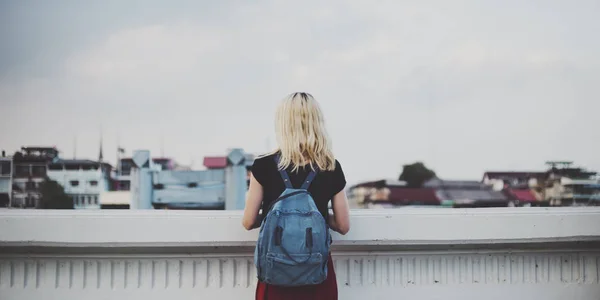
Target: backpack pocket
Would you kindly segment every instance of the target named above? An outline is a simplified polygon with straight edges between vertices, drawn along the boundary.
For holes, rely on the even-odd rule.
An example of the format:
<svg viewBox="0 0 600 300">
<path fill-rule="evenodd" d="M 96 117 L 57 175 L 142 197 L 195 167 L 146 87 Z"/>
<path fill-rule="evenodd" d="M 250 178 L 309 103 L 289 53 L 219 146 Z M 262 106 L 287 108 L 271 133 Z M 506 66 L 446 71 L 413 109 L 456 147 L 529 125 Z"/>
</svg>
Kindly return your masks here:
<svg viewBox="0 0 600 300">
<path fill-rule="evenodd" d="M 266 255 L 266 261 L 269 266 L 265 281 L 270 284 L 281 286 L 298 286 L 316 284 L 323 282 L 327 276 L 327 258 L 320 253 L 304 254 L 289 254 L 291 255 L 270 253 Z"/>
</svg>

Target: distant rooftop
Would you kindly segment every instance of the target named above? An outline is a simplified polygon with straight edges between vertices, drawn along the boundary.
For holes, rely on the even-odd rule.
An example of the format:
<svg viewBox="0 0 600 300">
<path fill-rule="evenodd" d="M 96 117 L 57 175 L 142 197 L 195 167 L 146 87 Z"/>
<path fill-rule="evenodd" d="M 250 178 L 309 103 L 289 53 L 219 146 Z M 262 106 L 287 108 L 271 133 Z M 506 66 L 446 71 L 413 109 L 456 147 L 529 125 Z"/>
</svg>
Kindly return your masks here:
<svg viewBox="0 0 600 300">
<path fill-rule="evenodd" d="M 486 189 L 486 187 L 481 183 L 477 181 L 472 181 L 450 180 L 445 180 L 434 178 L 424 183 L 423 187 L 428 188 L 436 188 L 453 189 L 451 188 L 458 189 Z"/>
<path fill-rule="evenodd" d="M 227 167 L 228 161 L 227 156 L 206 156 L 205 158 L 204 156 L 203 164 L 206 168 L 211 169 L 221 169 Z M 250 168 L 253 164 L 255 157 L 253 154 L 245 153 L 245 164 L 247 168 Z"/>
<path fill-rule="evenodd" d="M 522 202 L 532 202 L 537 201 L 537 200 L 533 192 L 529 189 L 506 189 L 504 192 L 507 197 L 512 200 L 518 200 Z"/>
<path fill-rule="evenodd" d="M 373 188 L 392 187 L 392 186 L 399 187 L 404 187 L 407 185 L 405 181 L 401 181 L 392 179 L 380 179 L 382 180 L 370 181 L 361 183 L 353 185 L 350 189 L 359 188 L 359 187 L 368 188 Z"/>
<path fill-rule="evenodd" d="M 434 189 L 430 188 L 414 188 L 394 187 L 390 187 L 389 190 L 388 201 L 393 204 L 400 205 L 406 205 L 410 204 L 419 203 L 423 205 L 440 205 L 440 200 L 436 193 Z"/>
<path fill-rule="evenodd" d="M 13 160 L 18 163 L 19 162 L 49 162 L 58 159 L 59 151 L 54 147 L 40 147 L 36 146 L 34 147 L 30 146 L 28 147 L 22 147 L 21 150 L 16 152 L 13 157 Z"/>
<path fill-rule="evenodd" d="M 211 169 L 218 169 L 225 168 L 227 165 L 227 157 L 225 156 L 207 156 L 209 157 L 204 157 L 203 164 L 206 168 Z"/>
<path fill-rule="evenodd" d="M 582 168 L 553 168 L 548 171 L 548 174 L 567 177 L 574 179 L 588 179 L 598 174 L 596 173 L 598 172 L 588 171 Z"/>
<path fill-rule="evenodd" d="M 53 165 L 59 165 L 72 166 L 76 165 L 85 166 L 96 166 L 96 167 L 100 165 L 107 166 L 112 168 L 112 166 L 106 162 L 102 162 L 84 159 L 60 159 L 50 164 Z"/>
<path fill-rule="evenodd" d="M 517 171 L 489 171 L 484 173 L 484 178 L 486 177 L 489 179 L 519 179 L 540 178 L 546 178 L 546 172 L 539 172 Z"/>
</svg>

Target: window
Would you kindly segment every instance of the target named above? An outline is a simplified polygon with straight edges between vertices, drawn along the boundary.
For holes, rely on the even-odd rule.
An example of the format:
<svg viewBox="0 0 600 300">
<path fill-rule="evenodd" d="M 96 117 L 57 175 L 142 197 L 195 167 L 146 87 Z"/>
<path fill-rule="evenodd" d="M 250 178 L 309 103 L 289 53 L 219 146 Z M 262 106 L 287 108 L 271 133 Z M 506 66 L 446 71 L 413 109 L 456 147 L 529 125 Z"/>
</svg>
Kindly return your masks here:
<svg viewBox="0 0 600 300">
<path fill-rule="evenodd" d="M 49 170 L 56 171 L 62 171 L 64 168 L 63 164 L 50 164 L 48 167 Z"/>
<path fill-rule="evenodd" d="M 119 190 L 126 191 L 130 190 L 130 182 L 128 181 L 122 181 L 120 182 L 119 183 Z"/>
<path fill-rule="evenodd" d="M 46 167 L 44 166 L 32 166 L 32 175 L 36 177 L 44 177 L 46 174 Z"/>
<path fill-rule="evenodd" d="M 93 180 L 89 182 L 90 184 L 90 186 L 94 186 L 94 187 L 98 185 L 98 181 L 94 180 Z"/>
<path fill-rule="evenodd" d="M 71 186 L 76 187 L 79 185 L 79 181 L 77 180 L 73 180 L 71 181 L 70 182 Z"/>
<path fill-rule="evenodd" d="M 16 167 L 15 165 L 14 173 L 15 177 L 26 177 L 30 175 L 30 166 L 28 165 L 17 165 Z"/>
<path fill-rule="evenodd" d="M 11 163 L 8 161 L 3 161 L 1 162 L 0 163 L 0 175 L 10 175 L 11 171 Z"/>
<path fill-rule="evenodd" d="M 96 195 L 94 196 L 93 197 L 94 203 L 93 204 L 97 205 L 98 203 L 98 196 Z"/>
<path fill-rule="evenodd" d="M 122 161 L 121 164 L 120 168 L 121 174 L 122 175 L 126 176 L 131 174 L 131 170 L 133 166 L 133 162 L 126 161 Z"/>
<path fill-rule="evenodd" d="M 29 182 L 26 182 L 25 186 L 26 190 L 35 190 L 35 186 L 36 188 L 35 182 L 31 181 L 27 181 Z"/>
<path fill-rule="evenodd" d="M 65 165 L 65 170 L 72 171 L 76 171 L 80 169 L 80 166 L 76 164 L 69 164 Z"/>
</svg>

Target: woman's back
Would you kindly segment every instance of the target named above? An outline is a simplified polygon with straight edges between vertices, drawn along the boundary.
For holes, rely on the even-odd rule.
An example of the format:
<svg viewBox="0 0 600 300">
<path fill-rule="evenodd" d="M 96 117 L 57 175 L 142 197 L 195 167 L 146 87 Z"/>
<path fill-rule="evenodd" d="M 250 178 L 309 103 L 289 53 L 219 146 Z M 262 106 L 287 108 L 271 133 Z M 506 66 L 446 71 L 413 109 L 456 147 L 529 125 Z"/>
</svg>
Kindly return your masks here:
<svg viewBox="0 0 600 300">
<path fill-rule="evenodd" d="M 270 206 L 281 194 L 285 190 L 285 186 L 278 169 L 275 159 L 276 154 L 272 154 L 256 159 L 252 168 L 252 174 L 263 187 L 263 196 L 261 208 L 264 210 Z M 323 217 L 328 219 L 328 204 L 335 195 L 344 189 L 346 182 L 344 174 L 340 164 L 336 159 L 336 166 L 334 171 L 319 171 L 308 189 Z M 307 177 L 311 170 L 310 165 L 306 165 L 297 169 L 297 171 L 293 171 L 293 165 L 286 169 L 293 187 L 299 188 Z"/>
</svg>

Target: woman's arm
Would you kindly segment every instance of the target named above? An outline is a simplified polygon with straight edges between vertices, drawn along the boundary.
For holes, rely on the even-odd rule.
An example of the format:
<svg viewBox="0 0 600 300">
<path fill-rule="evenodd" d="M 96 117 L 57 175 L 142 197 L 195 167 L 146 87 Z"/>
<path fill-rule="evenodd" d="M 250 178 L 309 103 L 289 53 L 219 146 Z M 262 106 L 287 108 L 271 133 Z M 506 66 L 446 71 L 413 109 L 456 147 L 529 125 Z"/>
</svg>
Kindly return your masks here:
<svg viewBox="0 0 600 300">
<path fill-rule="evenodd" d="M 258 220 L 258 216 L 263 196 L 263 188 L 261 184 L 252 176 L 251 176 L 249 189 L 247 195 L 242 224 L 247 230 L 251 230 L 258 227 L 259 223 Z"/>
<path fill-rule="evenodd" d="M 329 215 L 328 221 L 330 228 L 339 233 L 344 235 L 348 232 L 350 228 L 349 219 L 349 207 L 347 198 L 344 190 L 342 190 L 333 197 L 332 202 L 333 215 Z"/>
</svg>

